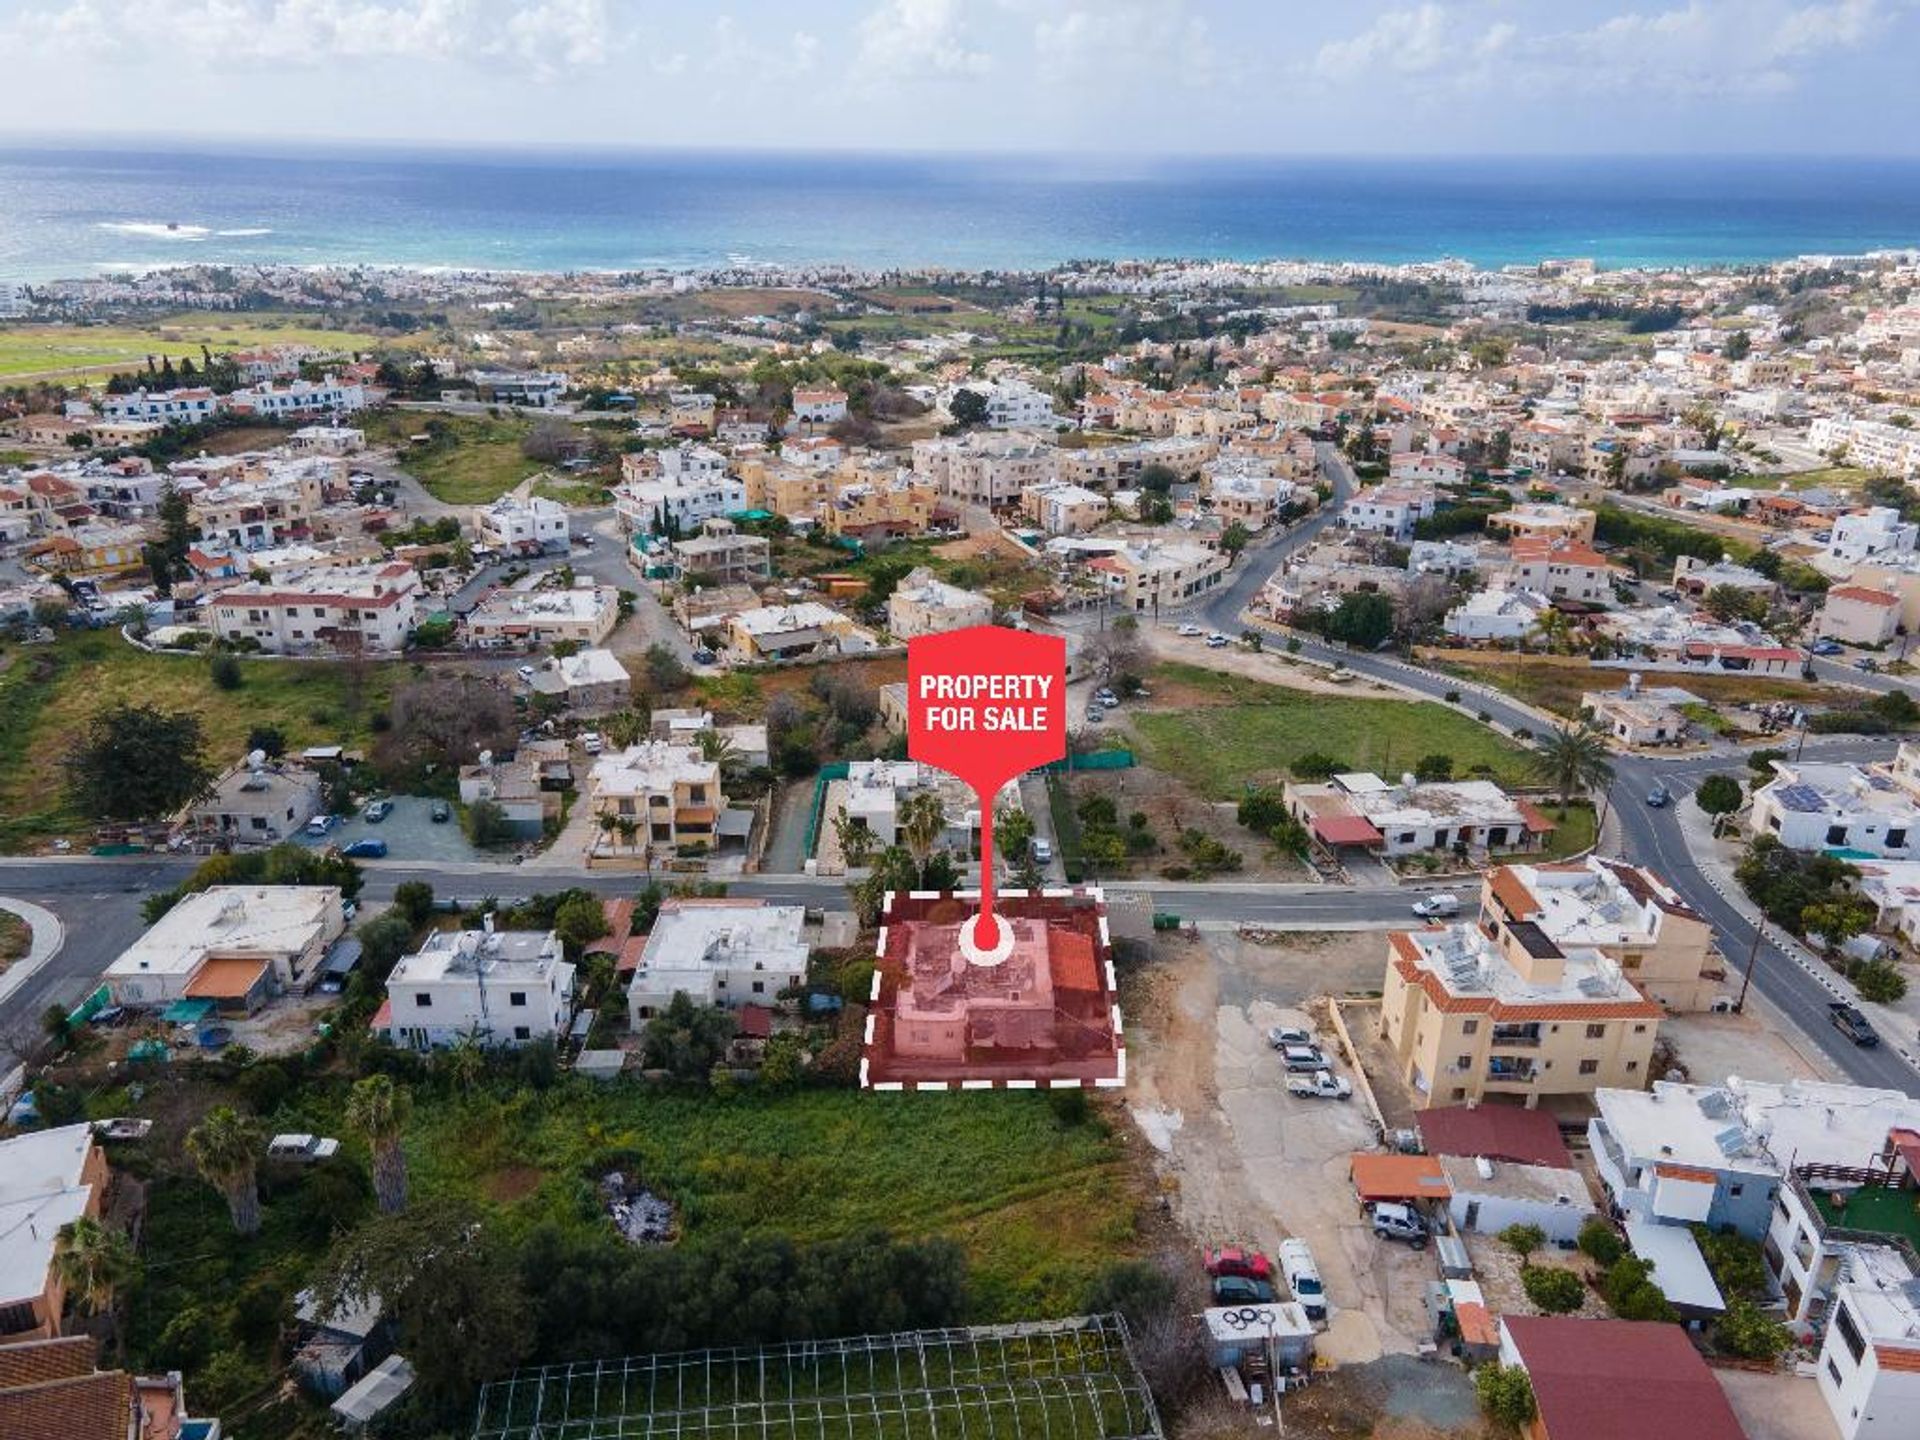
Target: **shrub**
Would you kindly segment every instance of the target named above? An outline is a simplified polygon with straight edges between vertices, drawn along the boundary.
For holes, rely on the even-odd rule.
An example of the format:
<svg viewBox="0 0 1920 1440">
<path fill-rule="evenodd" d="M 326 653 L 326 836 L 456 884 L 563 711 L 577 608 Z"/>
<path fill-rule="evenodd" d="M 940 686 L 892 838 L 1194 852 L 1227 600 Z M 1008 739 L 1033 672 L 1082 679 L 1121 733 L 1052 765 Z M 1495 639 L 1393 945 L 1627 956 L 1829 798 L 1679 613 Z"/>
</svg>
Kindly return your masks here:
<svg viewBox="0 0 1920 1440">
<path fill-rule="evenodd" d="M 1322 752 L 1310 751 L 1297 757 L 1290 768 L 1297 779 L 1319 781 L 1351 769 L 1346 763 Z"/>
<path fill-rule="evenodd" d="M 1584 1301 L 1585 1287 L 1579 1276 L 1568 1270 L 1527 1265 L 1522 1267 L 1521 1280 L 1528 1299 L 1545 1314 L 1569 1314 L 1579 1309 Z"/>
<path fill-rule="evenodd" d="M 1909 986 L 1904 975 L 1887 961 L 1873 961 L 1858 966 L 1850 977 L 1861 998 L 1876 1003 L 1894 1003 L 1904 998 Z"/>
<path fill-rule="evenodd" d="M 215 687 L 224 691 L 233 691 L 242 687 L 243 675 L 238 661 L 231 653 L 219 652 L 211 657 L 209 663 L 210 678 Z"/>
<path fill-rule="evenodd" d="M 1593 1216 L 1582 1225 L 1577 1242 L 1579 1249 L 1604 1268 L 1610 1267 L 1625 1254 L 1625 1244 L 1610 1223 L 1598 1216 Z"/>
<path fill-rule="evenodd" d="M 1634 1255 L 1623 1255 L 1608 1268 L 1602 1289 L 1609 1305 L 1620 1319 L 1673 1322 L 1678 1315 L 1652 1278 L 1652 1266 Z"/>
<path fill-rule="evenodd" d="M 1740 1298 L 1732 1301 L 1714 1327 L 1714 1338 L 1719 1348 L 1736 1357 L 1758 1360 L 1772 1360 L 1782 1354 L 1792 1339 L 1785 1327 L 1764 1313 L 1750 1299 Z"/>
<path fill-rule="evenodd" d="M 1523 1259 L 1546 1243 L 1546 1235 L 1542 1228 L 1537 1225 L 1526 1223 L 1516 1223 L 1509 1225 L 1499 1232 L 1499 1239 Z"/>
<path fill-rule="evenodd" d="M 1494 1421 L 1504 1426 L 1517 1429 L 1532 1420 L 1536 1412 L 1535 1399 L 1527 1373 L 1517 1366 L 1511 1367 L 1496 1365 L 1481 1366 L 1474 1374 L 1474 1385 L 1482 1410 Z"/>
</svg>

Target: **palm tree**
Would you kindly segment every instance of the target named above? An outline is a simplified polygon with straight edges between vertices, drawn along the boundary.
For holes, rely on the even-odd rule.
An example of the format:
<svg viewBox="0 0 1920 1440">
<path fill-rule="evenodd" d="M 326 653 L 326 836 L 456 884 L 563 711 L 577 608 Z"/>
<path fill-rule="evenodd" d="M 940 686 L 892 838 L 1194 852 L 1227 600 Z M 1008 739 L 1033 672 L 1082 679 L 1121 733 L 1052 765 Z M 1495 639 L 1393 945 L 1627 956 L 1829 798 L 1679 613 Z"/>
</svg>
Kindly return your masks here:
<svg viewBox="0 0 1920 1440">
<path fill-rule="evenodd" d="M 595 823 L 602 834 L 603 838 L 610 838 L 618 830 L 621 818 L 611 811 L 601 811 L 595 818 Z"/>
<path fill-rule="evenodd" d="M 375 1074 L 356 1083 L 351 1093 L 347 1110 L 348 1121 L 366 1135 L 372 1152 L 372 1177 L 379 1209 L 386 1214 L 398 1214 L 406 1208 L 408 1177 L 401 1137 L 412 1107 L 410 1093 L 395 1086 L 388 1076 Z"/>
<path fill-rule="evenodd" d="M 61 1227 L 55 1242 L 54 1265 L 69 1302 L 79 1314 L 98 1315 L 111 1309 L 115 1291 L 131 1277 L 135 1266 L 134 1252 L 124 1232 L 108 1227 L 95 1217 L 83 1216 Z"/>
<path fill-rule="evenodd" d="M 1548 607 L 1537 616 L 1531 628 L 1532 633 L 1536 634 L 1546 649 L 1555 650 L 1567 635 L 1570 627 L 1566 615 L 1556 608 Z"/>
<path fill-rule="evenodd" d="M 224 1105 L 211 1110 L 186 1138 L 186 1153 L 204 1178 L 220 1191 L 226 1200 L 235 1229 L 246 1237 L 259 1232 L 261 1216 L 256 1177 L 257 1158 L 265 1139 L 257 1123 Z"/>
<path fill-rule="evenodd" d="M 736 775 L 742 766 L 742 757 L 736 744 L 732 737 L 714 729 L 708 729 L 698 733 L 696 740 L 703 759 L 716 764 L 724 778 Z"/>
<path fill-rule="evenodd" d="M 606 717 L 602 724 L 602 731 L 608 743 L 615 748 L 623 750 L 634 745 L 647 730 L 643 717 L 633 710 L 624 710 Z"/>
<path fill-rule="evenodd" d="M 918 866 L 924 867 L 935 845 L 947 828 L 947 819 L 943 803 L 936 790 L 917 790 L 898 809 L 898 824 L 900 836 Z"/>
<path fill-rule="evenodd" d="M 641 826 L 637 818 L 623 816 L 616 819 L 614 827 L 620 837 L 623 844 L 631 851 Z"/>
<path fill-rule="evenodd" d="M 1559 792 L 1561 816 L 1565 817 L 1575 791 L 1596 789 L 1610 783 L 1614 774 L 1601 732 L 1584 719 L 1579 722 L 1559 725 L 1543 739 L 1533 762 L 1536 773 Z"/>
</svg>

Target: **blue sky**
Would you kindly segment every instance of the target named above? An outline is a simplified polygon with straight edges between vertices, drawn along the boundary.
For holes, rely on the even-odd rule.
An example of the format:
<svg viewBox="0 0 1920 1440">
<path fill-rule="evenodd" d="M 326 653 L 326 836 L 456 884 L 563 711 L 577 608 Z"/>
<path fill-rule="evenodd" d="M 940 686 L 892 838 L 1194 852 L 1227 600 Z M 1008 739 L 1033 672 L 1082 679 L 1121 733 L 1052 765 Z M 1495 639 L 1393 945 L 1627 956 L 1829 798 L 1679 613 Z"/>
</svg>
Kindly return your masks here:
<svg viewBox="0 0 1920 1440">
<path fill-rule="evenodd" d="M 197 135 L 235 141 L 314 139 L 616 146 L 1084 151 L 1114 157 L 1143 153 L 1915 153 L 1920 150 L 1920 0 L 1061 0 L 677 0 L 0 0 L 0 136 Z"/>
</svg>

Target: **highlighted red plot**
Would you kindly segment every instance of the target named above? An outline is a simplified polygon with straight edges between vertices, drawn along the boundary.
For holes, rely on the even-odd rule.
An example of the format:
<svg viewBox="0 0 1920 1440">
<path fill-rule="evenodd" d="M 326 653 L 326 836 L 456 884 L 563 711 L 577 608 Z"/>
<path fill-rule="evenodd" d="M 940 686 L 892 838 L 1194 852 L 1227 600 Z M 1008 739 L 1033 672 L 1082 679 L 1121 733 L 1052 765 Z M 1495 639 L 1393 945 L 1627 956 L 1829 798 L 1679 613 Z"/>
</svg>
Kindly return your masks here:
<svg viewBox="0 0 1920 1440">
<path fill-rule="evenodd" d="M 1007 953 L 997 964 L 981 964 L 963 951 L 962 928 L 977 911 L 978 897 L 970 893 L 890 895 L 885 905 L 862 1068 L 864 1085 L 877 1089 L 950 1089 L 1120 1086 L 1125 1080 L 1124 1041 L 1103 898 L 1098 890 L 1029 892 L 1003 891 L 995 902 Z"/>
</svg>

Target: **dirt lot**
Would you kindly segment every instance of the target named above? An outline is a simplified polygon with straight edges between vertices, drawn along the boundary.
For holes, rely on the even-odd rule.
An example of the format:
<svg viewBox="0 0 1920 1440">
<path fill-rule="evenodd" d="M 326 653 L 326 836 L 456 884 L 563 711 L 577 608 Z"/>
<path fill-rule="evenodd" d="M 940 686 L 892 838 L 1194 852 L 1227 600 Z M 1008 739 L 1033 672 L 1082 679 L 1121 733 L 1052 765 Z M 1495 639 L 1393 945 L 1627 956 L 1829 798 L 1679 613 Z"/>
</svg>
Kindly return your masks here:
<svg viewBox="0 0 1920 1440">
<path fill-rule="evenodd" d="M 1268 1248 L 1290 1235 L 1309 1241 L 1324 1277 L 1333 1314 L 1318 1353 L 1337 1365 L 1412 1352 L 1425 1330 L 1420 1294 L 1435 1272 L 1431 1254 L 1383 1244 L 1366 1227 L 1346 1176 L 1350 1155 L 1375 1146 L 1372 1120 L 1362 1104 L 1309 1100 L 1286 1094 L 1282 1069 L 1263 1038 L 1268 1026 L 1290 1024 L 1324 1029 L 1325 1005 L 1312 997 L 1378 982 L 1383 942 L 1377 934 L 1303 935 L 1280 944 L 1258 945 L 1229 936 L 1177 941 L 1159 947 L 1164 958 L 1128 1014 L 1136 1035 L 1132 1112 L 1157 1156 L 1156 1165 L 1175 1216 L 1199 1242 L 1240 1241 Z"/>
<path fill-rule="evenodd" d="M 1294 659 L 1275 647 L 1255 652 L 1238 643 L 1222 648 L 1208 648 L 1201 637 L 1181 637 L 1169 626 L 1142 626 L 1140 633 L 1144 650 L 1155 659 L 1188 663 L 1270 684 L 1314 693 L 1377 697 L 1401 693 L 1396 687 L 1356 677 L 1342 684 L 1326 680 L 1327 669 Z M 1155 705 L 1184 703 L 1174 691 L 1155 688 Z M 1218 696 L 1201 696 L 1201 703 L 1218 703 Z"/>
<path fill-rule="evenodd" d="M 1678 1060 L 1694 1081 L 1717 1084 L 1729 1075 L 1780 1083 L 1792 1079 L 1838 1079 L 1813 1051 L 1801 1049 L 1790 1027 L 1771 1025 L 1751 1008 L 1747 1014 L 1692 1014 L 1672 1017 L 1662 1022 L 1662 1037 L 1672 1042 Z"/>
<path fill-rule="evenodd" d="M 1733 1370 L 1716 1370 L 1715 1374 L 1750 1440 L 1838 1440 L 1839 1431 L 1814 1379 L 1786 1374 L 1772 1374 Z"/>
<path fill-rule="evenodd" d="M 1475 1273 L 1490 1309 L 1496 1314 L 1533 1315 L 1541 1313 L 1527 1297 L 1520 1279 L 1522 1264 L 1519 1255 L 1494 1235 L 1470 1233 L 1464 1235 Z M 1533 1253 L 1528 1262 L 1538 1268 L 1567 1269 L 1585 1278 L 1595 1267 L 1582 1253 L 1558 1250 L 1550 1244 Z M 1583 1307 L 1576 1313 L 1583 1318 L 1607 1318 L 1611 1313 L 1599 1294 L 1589 1289 Z"/>
</svg>

